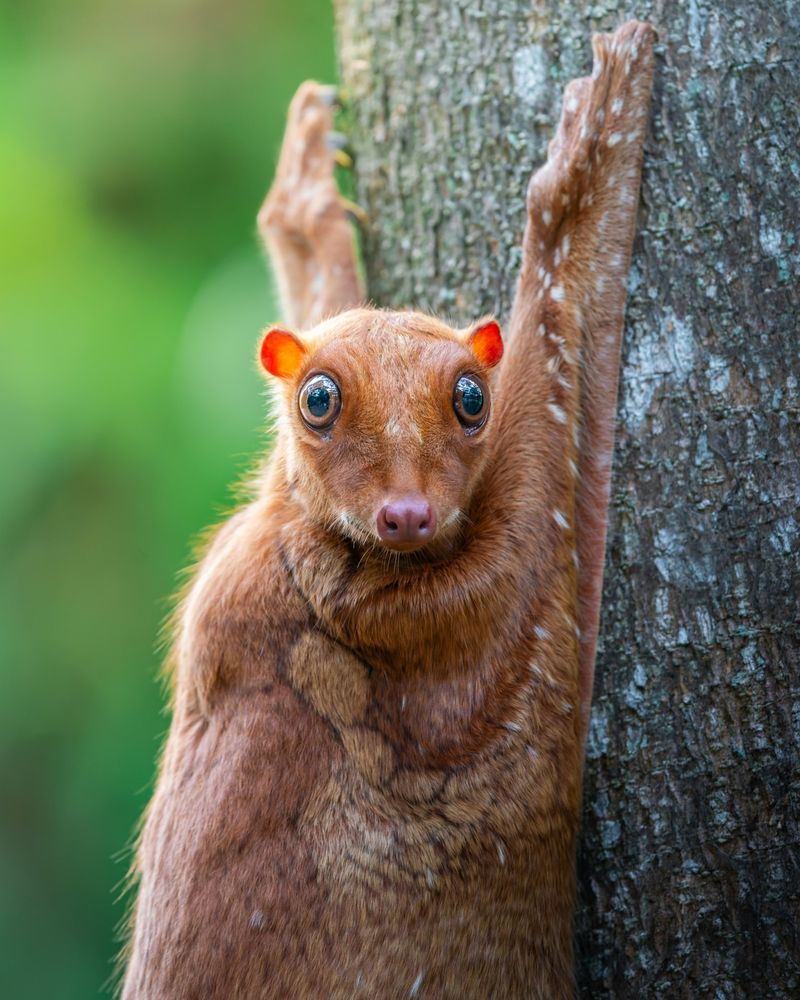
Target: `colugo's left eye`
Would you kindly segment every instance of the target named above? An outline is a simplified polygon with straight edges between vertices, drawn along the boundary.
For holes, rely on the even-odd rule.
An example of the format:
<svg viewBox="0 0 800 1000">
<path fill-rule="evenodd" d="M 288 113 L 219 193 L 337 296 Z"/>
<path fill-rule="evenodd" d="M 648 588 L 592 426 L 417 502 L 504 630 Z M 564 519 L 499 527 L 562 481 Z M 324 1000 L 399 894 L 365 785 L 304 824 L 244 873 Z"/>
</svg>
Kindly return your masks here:
<svg viewBox="0 0 800 1000">
<path fill-rule="evenodd" d="M 298 399 L 299 408 L 304 421 L 309 426 L 315 429 L 324 429 L 330 426 L 335 420 L 341 408 L 341 395 L 338 385 L 330 376 L 323 374 L 317 374 L 310 377 L 301 388 Z"/>
<path fill-rule="evenodd" d="M 476 375 L 462 375 L 455 384 L 453 398 L 453 406 L 458 419 L 467 429 L 476 430 L 484 423 L 488 414 L 488 391 L 482 381 Z"/>
</svg>

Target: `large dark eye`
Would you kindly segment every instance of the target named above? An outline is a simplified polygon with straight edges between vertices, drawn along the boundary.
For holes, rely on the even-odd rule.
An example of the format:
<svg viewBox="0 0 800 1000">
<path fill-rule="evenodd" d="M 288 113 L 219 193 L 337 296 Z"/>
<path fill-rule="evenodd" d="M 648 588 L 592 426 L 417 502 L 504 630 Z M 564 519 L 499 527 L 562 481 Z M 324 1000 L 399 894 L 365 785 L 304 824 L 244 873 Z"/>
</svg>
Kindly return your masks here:
<svg viewBox="0 0 800 1000">
<path fill-rule="evenodd" d="M 341 396 L 339 388 L 335 381 L 329 376 L 324 374 L 318 374 L 310 377 L 300 390 L 298 402 L 301 414 L 306 424 L 315 429 L 324 429 L 330 426 L 338 415 L 341 408 Z"/>
<path fill-rule="evenodd" d="M 454 409 L 461 423 L 469 430 L 476 430 L 484 423 L 488 413 L 488 392 L 482 382 L 477 376 L 469 375 L 463 375 L 457 381 L 454 389 L 453 402 Z"/>
</svg>

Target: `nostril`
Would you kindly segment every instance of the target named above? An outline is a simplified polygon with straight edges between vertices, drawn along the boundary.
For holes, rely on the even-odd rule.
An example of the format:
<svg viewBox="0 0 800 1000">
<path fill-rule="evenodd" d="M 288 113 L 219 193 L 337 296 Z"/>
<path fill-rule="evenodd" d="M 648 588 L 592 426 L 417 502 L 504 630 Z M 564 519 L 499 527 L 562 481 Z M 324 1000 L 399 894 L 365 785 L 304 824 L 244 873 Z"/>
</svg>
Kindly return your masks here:
<svg viewBox="0 0 800 1000">
<path fill-rule="evenodd" d="M 414 530 L 423 533 L 427 533 L 432 526 L 432 511 L 430 505 L 425 501 L 410 504 L 410 519 Z"/>
</svg>

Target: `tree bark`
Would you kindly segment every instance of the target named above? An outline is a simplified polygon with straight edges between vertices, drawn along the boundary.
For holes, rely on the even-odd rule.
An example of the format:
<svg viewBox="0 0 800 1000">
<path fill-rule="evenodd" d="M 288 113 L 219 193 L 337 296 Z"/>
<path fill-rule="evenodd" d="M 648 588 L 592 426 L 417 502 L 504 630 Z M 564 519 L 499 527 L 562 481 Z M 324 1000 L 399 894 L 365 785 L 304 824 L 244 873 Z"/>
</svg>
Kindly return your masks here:
<svg viewBox="0 0 800 1000">
<path fill-rule="evenodd" d="M 584 997 L 788 997 L 800 992 L 800 837 L 797 740 L 800 717 L 798 666 L 798 458 L 800 454 L 798 292 L 800 4 L 795 0 L 652 0 L 636 4 L 542 0 L 336 0 L 342 76 L 351 100 L 356 196 L 371 220 L 363 238 L 369 292 L 374 303 L 430 309 L 464 324 L 488 311 L 507 318 L 517 274 L 527 181 L 555 128 L 563 86 L 591 68 L 589 37 L 633 15 L 652 22 L 660 34 L 652 119 L 646 149 L 639 234 L 630 276 L 601 633 L 587 761 L 578 925 L 579 980 Z"/>
</svg>

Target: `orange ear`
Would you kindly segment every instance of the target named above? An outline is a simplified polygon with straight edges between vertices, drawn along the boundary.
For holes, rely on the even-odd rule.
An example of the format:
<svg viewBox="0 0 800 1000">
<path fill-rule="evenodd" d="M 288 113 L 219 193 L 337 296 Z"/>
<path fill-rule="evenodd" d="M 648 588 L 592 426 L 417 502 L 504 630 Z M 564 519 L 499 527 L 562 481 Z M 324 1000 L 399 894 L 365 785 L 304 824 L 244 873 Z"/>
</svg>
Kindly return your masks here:
<svg viewBox="0 0 800 1000">
<path fill-rule="evenodd" d="M 468 338 L 468 344 L 480 362 L 487 367 L 494 367 L 502 357 L 504 348 L 499 325 L 496 321 L 481 322 L 470 334 Z"/>
<path fill-rule="evenodd" d="M 279 378 L 288 379 L 294 376 L 298 370 L 306 353 L 306 348 L 293 333 L 277 328 L 271 328 L 265 332 L 261 345 L 259 356 L 262 367 L 271 374 Z"/>
</svg>

